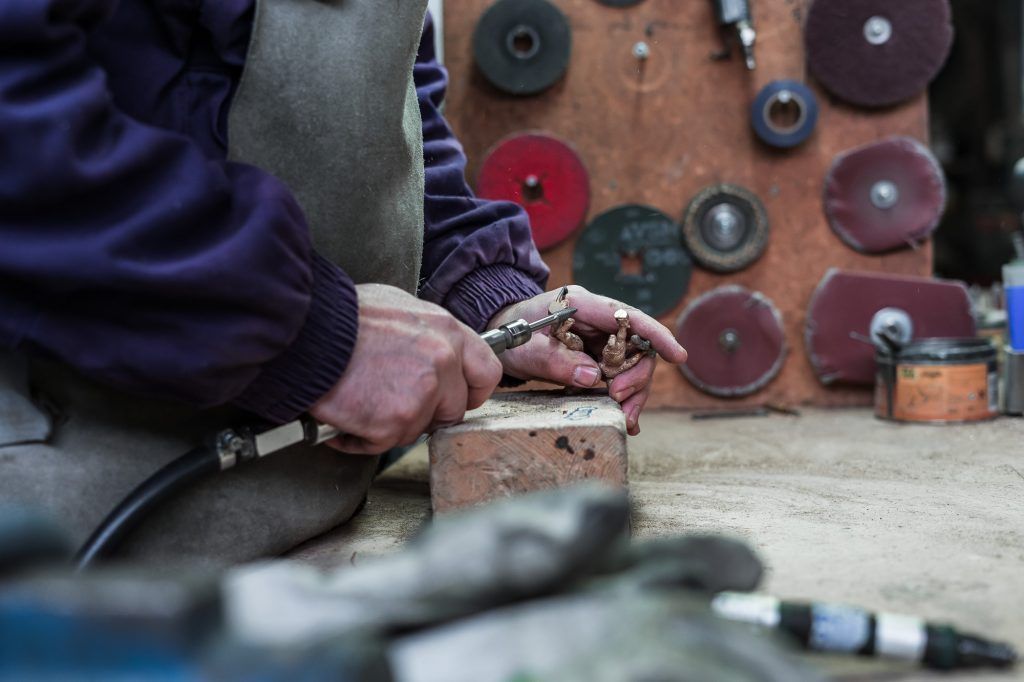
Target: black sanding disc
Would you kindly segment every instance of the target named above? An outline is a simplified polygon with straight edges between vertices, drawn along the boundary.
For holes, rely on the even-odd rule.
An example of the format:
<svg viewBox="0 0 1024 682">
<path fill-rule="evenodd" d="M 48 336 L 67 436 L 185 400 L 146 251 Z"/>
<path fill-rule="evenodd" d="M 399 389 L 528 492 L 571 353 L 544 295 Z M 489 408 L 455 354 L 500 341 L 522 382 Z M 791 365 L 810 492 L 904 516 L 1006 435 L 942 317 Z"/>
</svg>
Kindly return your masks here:
<svg viewBox="0 0 1024 682">
<path fill-rule="evenodd" d="M 529 95 L 538 93 L 550 87 L 562 77 L 568 65 L 571 51 L 571 31 L 568 20 L 558 8 L 546 0 L 499 0 L 485 12 L 476 27 L 473 38 L 473 48 L 477 66 L 488 80 L 501 91 L 516 95 Z"/>
<path fill-rule="evenodd" d="M 811 72 L 834 95 L 851 103 L 864 106 L 886 106 L 898 103 L 923 91 L 940 70 L 949 53 L 954 38 L 949 0 L 815 0 L 808 13 L 805 29 L 806 50 Z"/>
<path fill-rule="evenodd" d="M 701 391 L 719 397 L 741 397 L 759 391 L 777 376 L 783 365 L 787 351 L 781 313 L 765 295 L 734 285 L 717 288 L 692 301 L 683 312 L 676 326 L 676 337 L 688 352 L 689 360 L 679 367 L 685 378 Z"/>
<path fill-rule="evenodd" d="M 651 207 L 640 205 L 624 205 L 610 210 L 594 218 L 581 235 L 575 246 L 573 268 L 575 282 L 592 291 L 629 304 L 652 316 L 664 314 L 676 306 L 688 289 L 692 268 L 692 262 L 681 241 L 679 227 L 670 217 Z"/>
<path fill-rule="evenodd" d="M 706 188 L 696 195 L 685 212 L 682 229 L 683 240 L 695 260 L 704 267 L 719 272 L 733 272 L 743 269 L 758 259 L 763 253 L 768 243 L 769 225 L 766 211 L 756 195 L 742 187 L 729 184 L 721 184 Z"/>
</svg>

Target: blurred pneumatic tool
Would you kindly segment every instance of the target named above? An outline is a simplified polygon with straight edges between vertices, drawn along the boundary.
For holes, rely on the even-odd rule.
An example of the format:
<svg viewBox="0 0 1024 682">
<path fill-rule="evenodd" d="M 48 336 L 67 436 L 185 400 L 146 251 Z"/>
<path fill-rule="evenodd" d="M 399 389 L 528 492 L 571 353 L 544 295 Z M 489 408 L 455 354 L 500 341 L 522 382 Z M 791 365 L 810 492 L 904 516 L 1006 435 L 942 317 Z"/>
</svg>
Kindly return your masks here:
<svg viewBox="0 0 1024 682">
<path fill-rule="evenodd" d="M 768 595 L 732 592 L 722 592 L 712 599 L 712 610 L 721 617 L 786 632 L 796 638 L 801 645 L 812 651 L 873 656 L 916 662 L 928 668 L 944 670 L 991 667 L 1004 668 L 1015 664 L 1018 655 L 1012 646 L 957 631 L 952 626 L 934 624 L 915 617 L 884 613 L 872 613 L 856 607 L 836 604 L 787 602 Z"/>
</svg>

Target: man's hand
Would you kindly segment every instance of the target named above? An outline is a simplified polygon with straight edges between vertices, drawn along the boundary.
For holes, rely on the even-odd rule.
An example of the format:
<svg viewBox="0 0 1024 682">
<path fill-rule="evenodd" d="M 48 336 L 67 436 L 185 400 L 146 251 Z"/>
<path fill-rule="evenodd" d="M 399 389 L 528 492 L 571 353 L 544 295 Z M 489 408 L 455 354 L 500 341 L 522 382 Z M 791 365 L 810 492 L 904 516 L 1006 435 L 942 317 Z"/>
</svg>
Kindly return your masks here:
<svg viewBox="0 0 1024 682">
<path fill-rule="evenodd" d="M 629 306 L 605 297 L 593 294 L 578 286 L 571 286 L 567 297 L 569 306 L 578 309 L 573 316 L 576 322 L 571 331 L 583 338 L 586 352 L 571 351 L 551 335 L 551 327 L 535 334 L 530 342 L 502 354 L 501 362 L 507 374 L 522 379 L 536 379 L 586 388 L 596 386 L 602 377 L 596 360 L 608 339 L 618 329 L 613 313 L 620 308 L 628 311 L 631 331 L 651 341 L 653 349 L 667 361 L 678 364 L 685 362 L 687 355 L 670 331 L 653 318 Z M 639 416 L 649 396 L 655 363 L 654 358 L 644 358 L 636 366 L 614 378 L 609 385 L 609 395 L 620 403 L 626 416 L 628 432 L 632 435 L 639 433 Z M 548 315 L 548 307 L 558 292 L 548 292 L 502 310 L 489 323 L 490 330 L 520 317 L 532 322 Z"/>
<path fill-rule="evenodd" d="M 376 284 L 357 285 L 359 304 L 359 331 L 352 357 L 345 372 L 334 388 L 311 409 L 311 414 L 320 421 L 341 430 L 343 434 L 328 444 L 344 452 L 359 454 L 380 454 L 395 446 L 412 444 L 421 434 L 461 421 L 466 410 L 479 407 L 492 393 L 502 377 L 502 365 L 489 347 L 479 336 L 441 307 L 420 300 L 394 287 Z"/>
</svg>

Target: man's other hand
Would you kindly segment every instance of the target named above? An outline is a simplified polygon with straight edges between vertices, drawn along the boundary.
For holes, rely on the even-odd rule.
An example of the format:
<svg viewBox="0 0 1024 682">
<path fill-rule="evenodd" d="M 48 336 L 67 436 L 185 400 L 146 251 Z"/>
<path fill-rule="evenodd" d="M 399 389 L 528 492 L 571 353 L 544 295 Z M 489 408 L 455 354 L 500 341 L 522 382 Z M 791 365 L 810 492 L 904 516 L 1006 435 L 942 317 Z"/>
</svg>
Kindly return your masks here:
<svg viewBox="0 0 1024 682">
<path fill-rule="evenodd" d="M 336 385 L 310 411 L 319 421 L 339 429 L 343 434 L 328 444 L 344 452 L 359 454 L 380 454 L 395 446 L 412 444 L 424 433 L 461 421 L 466 410 L 479 407 L 492 393 L 502 377 L 502 365 L 487 344 L 472 330 L 439 306 L 422 301 L 394 287 L 376 284 L 357 285 L 359 304 L 359 327 L 357 341 L 347 369 Z"/>
<path fill-rule="evenodd" d="M 567 297 L 569 306 L 577 309 L 572 331 L 584 340 L 585 352 L 572 351 L 552 336 L 552 326 L 536 334 L 530 342 L 502 354 L 501 362 L 507 374 L 521 379 L 550 381 L 558 384 L 588 388 L 596 386 L 601 379 L 601 372 L 596 361 L 608 339 L 618 328 L 613 313 L 620 308 L 628 311 L 631 332 L 651 341 L 653 349 L 668 362 L 679 364 L 686 361 L 687 353 L 678 343 L 671 332 L 656 320 L 634 308 L 612 299 L 594 294 L 578 286 L 571 286 Z M 626 418 L 628 432 L 632 435 L 639 433 L 639 416 L 650 395 L 655 359 L 647 357 L 629 370 L 615 377 L 608 385 L 609 395 L 620 403 Z M 545 293 L 502 310 L 491 321 L 488 328 L 492 329 L 519 318 L 532 322 L 548 315 L 548 307 L 557 295 L 557 291 Z"/>
</svg>

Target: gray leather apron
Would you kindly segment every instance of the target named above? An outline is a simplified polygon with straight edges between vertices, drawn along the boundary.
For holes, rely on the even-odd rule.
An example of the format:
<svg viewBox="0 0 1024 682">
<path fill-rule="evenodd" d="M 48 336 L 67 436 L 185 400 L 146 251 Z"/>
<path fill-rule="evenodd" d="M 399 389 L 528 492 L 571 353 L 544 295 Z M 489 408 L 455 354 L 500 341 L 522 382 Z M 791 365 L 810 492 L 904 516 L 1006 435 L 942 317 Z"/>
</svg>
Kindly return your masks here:
<svg viewBox="0 0 1024 682">
<path fill-rule="evenodd" d="M 421 123 L 412 77 L 412 68 L 425 14 L 426 0 L 259 0 L 245 71 L 229 115 L 229 157 L 266 169 L 286 181 L 304 209 L 317 250 L 343 267 L 358 282 L 384 282 L 416 292 L 423 238 L 423 175 Z M 51 514 L 79 544 L 134 485 L 215 430 L 247 418 L 231 408 L 204 411 L 127 396 L 81 378 L 67 368 L 34 360 L 19 353 L 0 353 L 0 503 L 30 506 Z M 158 512 L 130 539 L 127 555 L 152 561 L 221 564 L 278 554 L 349 519 L 366 494 L 378 458 L 342 455 L 326 448 L 292 449 L 205 481 Z"/>
</svg>

